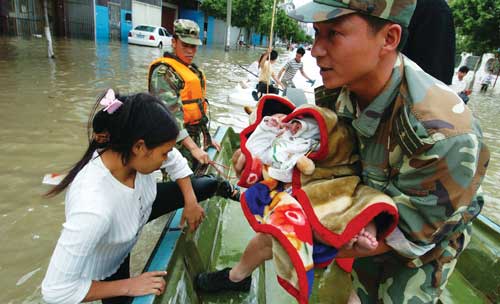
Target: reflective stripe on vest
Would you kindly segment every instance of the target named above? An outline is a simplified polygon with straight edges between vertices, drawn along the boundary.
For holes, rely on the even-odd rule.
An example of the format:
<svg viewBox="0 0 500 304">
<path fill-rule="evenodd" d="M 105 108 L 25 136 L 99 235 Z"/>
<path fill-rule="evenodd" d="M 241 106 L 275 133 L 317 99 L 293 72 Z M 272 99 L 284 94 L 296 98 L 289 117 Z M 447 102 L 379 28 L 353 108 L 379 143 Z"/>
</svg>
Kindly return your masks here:
<svg viewBox="0 0 500 304">
<path fill-rule="evenodd" d="M 163 57 L 154 61 L 150 64 L 148 76 L 148 84 L 150 81 L 152 70 L 159 64 L 166 64 L 173 68 L 178 75 L 184 80 L 184 87 L 180 92 L 180 94 L 183 105 L 184 123 L 191 125 L 199 123 L 199 122 L 207 112 L 208 105 L 205 99 L 206 87 L 206 80 L 204 74 L 202 73 L 204 86 L 202 87 L 201 82 L 197 74 L 184 64 L 173 58 Z M 200 111 L 203 107 L 203 113 Z"/>
</svg>

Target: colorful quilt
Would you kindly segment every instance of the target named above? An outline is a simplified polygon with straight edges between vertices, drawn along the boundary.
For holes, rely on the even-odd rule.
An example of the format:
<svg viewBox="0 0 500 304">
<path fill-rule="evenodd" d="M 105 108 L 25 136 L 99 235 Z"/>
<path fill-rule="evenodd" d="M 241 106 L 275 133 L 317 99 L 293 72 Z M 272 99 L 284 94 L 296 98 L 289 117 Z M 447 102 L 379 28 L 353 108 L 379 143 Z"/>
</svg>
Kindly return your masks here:
<svg viewBox="0 0 500 304">
<path fill-rule="evenodd" d="M 312 289 L 314 277 L 314 268 L 327 266 L 334 258 L 337 253 L 337 249 L 343 246 L 371 221 L 376 221 L 379 240 L 383 238 L 396 227 L 398 216 L 397 209 L 391 198 L 380 192 L 362 184 L 359 177 L 359 159 L 356 153 L 356 142 L 350 127 L 337 120 L 336 114 L 331 110 L 311 105 L 304 105 L 296 109 L 288 100 L 276 95 L 266 95 L 259 101 L 255 122 L 240 133 L 242 153 L 246 156 L 247 161 L 238 185 L 248 188 L 241 197 L 241 203 L 245 216 L 255 231 L 273 235 L 273 260 L 275 264 L 279 283 L 301 303 L 307 303 Z M 320 148 L 307 156 L 315 162 L 315 171 L 307 176 L 294 169 L 291 186 L 285 190 L 285 185 L 268 177 L 266 173 L 266 166 L 251 156 L 245 146 L 246 140 L 264 117 L 277 113 L 287 113 L 286 122 L 293 118 L 312 117 L 316 119 L 320 128 Z M 353 261 L 342 259 L 341 267 L 349 271 Z"/>
</svg>

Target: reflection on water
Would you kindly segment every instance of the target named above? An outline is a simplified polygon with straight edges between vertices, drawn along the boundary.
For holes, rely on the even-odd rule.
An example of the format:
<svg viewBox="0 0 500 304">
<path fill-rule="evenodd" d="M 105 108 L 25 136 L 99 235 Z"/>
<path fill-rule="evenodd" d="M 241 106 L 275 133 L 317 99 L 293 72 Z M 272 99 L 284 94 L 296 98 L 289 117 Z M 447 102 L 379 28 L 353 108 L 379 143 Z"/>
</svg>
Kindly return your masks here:
<svg viewBox="0 0 500 304">
<path fill-rule="evenodd" d="M 45 42 L 41 39 L 29 40 L 0 37 L 0 101 L 2 108 L 0 112 L 0 150 L 4 152 L 0 160 L 0 245 L 0 285 L 3 291 L 0 295 L 0 303 L 41 303 L 39 287 L 58 236 L 64 216 L 63 196 L 45 200 L 41 196 L 48 188 L 40 184 L 44 173 L 63 171 L 81 156 L 86 145 L 86 127 L 89 110 L 98 94 L 108 87 L 114 87 L 124 94 L 147 90 L 147 69 L 150 62 L 162 54 L 162 50 L 116 43 L 97 44 L 91 41 L 65 40 L 56 40 L 54 46 L 57 58 L 53 61 L 46 58 Z M 208 80 L 208 97 L 210 101 L 211 128 L 215 129 L 219 125 L 228 125 L 240 130 L 246 125 L 247 117 L 241 107 L 227 102 L 227 95 L 233 91 L 239 80 L 247 77 L 247 73 L 236 65 L 247 65 L 258 58 L 262 49 L 235 51 L 227 53 L 220 49 L 201 49 L 198 53 L 196 62 L 206 71 Z M 500 134 L 495 119 L 500 111 L 491 92 L 483 95 L 472 95 L 470 106 L 482 122 L 483 130 L 492 154 L 489 171 L 484 183 L 484 190 L 489 197 L 484 212 L 500 223 L 499 195 L 495 191 L 495 185 L 500 179 L 500 166 L 496 161 L 500 156 Z M 281 66 L 288 56 L 280 56 L 277 66 Z"/>
</svg>

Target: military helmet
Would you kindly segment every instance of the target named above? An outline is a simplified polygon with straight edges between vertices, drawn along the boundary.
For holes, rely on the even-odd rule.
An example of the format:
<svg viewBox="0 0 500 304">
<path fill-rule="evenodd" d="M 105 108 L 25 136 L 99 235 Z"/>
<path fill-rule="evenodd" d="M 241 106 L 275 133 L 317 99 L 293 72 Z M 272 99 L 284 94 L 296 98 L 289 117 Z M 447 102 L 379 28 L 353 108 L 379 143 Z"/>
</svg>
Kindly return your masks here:
<svg viewBox="0 0 500 304">
<path fill-rule="evenodd" d="M 174 21 L 174 33 L 182 42 L 193 45 L 203 45 L 199 38 L 199 34 L 200 30 L 198 24 L 191 20 L 185 19 L 178 19 Z"/>
<path fill-rule="evenodd" d="M 360 13 L 380 18 L 408 27 L 412 16 L 416 6 L 416 0 L 328 0 L 314 0 L 288 13 L 290 17 L 302 22 L 320 22 L 329 20 L 352 13 Z"/>
</svg>

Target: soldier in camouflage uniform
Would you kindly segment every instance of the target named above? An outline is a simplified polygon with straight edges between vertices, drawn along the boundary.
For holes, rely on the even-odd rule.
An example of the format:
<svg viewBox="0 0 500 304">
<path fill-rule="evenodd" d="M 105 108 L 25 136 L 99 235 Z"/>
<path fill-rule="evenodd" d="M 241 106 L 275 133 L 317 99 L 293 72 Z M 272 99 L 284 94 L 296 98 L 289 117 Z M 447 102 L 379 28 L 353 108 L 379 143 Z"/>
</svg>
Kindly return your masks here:
<svg viewBox="0 0 500 304">
<path fill-rule="evenodd" d="M 471 221 L 481 212 L 483 198 L 477 193 L 487 168 L 489 157 L 478 122 L 459 97 L 446 86 L 433 78 L 399 52 L 404 42 L 407 27 L 415 6 L 415 0 L 315 0 L 288 14 L 301 22 L 313 22 L 316 32 L 312 54 L 317 60 L 325 86 L 317 90 L 316 103 L 335 110 L 339 117 L 351 123 L 357 136 L 362 164 L 362 177 L 365 184 L 380 190 L 391 196 L 397 205 L 400 217 L 398 228 L 380 244 L 372 256 L 364 257 L 362 253 L 351 250 L 340 251 L 339 257 L 357 257 L 354 264 L 353 281 L 357 296 L 351 297 L 350 302 L 375 303 L 436 303 L 456 264 L 457 257 L 470 241 Z"/>
<path fill-rule="evenodd" d="M 151 63 L 148 76 L 148 82 L 149 92 L 157 96 L 167 104 L 170 110 L 174 113 L 179 125 L 180 133 L 178 138 L 179 150 L 189 161 L 193 169 L 199 164 L 208 164 L 208 154 L 203 150 L 213 145 L 218 149 L 218 144 L 211 139 L 208 126 L 208 118 L 206 114 L 207 102 L 205 96 L 206 80 L 202 71 L 192 62 L 196 54 L 197 48 L 201 43 L 199 36 L 199 27 L 195 22 L 185 19 L 179 19 L 174 21 L 174 35 L 172 40 L 173 54 L 165 52 L 164 57 L 156 60 Z M 183 108 L 183 102 L 185 107 L 193 104 L 198 107 L 201 115 L 195 120 L 187 121 L 185 112 Z M 191 86 L 193 80 L 195 83 L 194 87 L 201 91 L 199 98 L 192 98 Z M 203 148 L 200 148 L 202 134 L 204 139 Z M 186 74 L 190 79 L 183 79 Z"/>
</svg>

